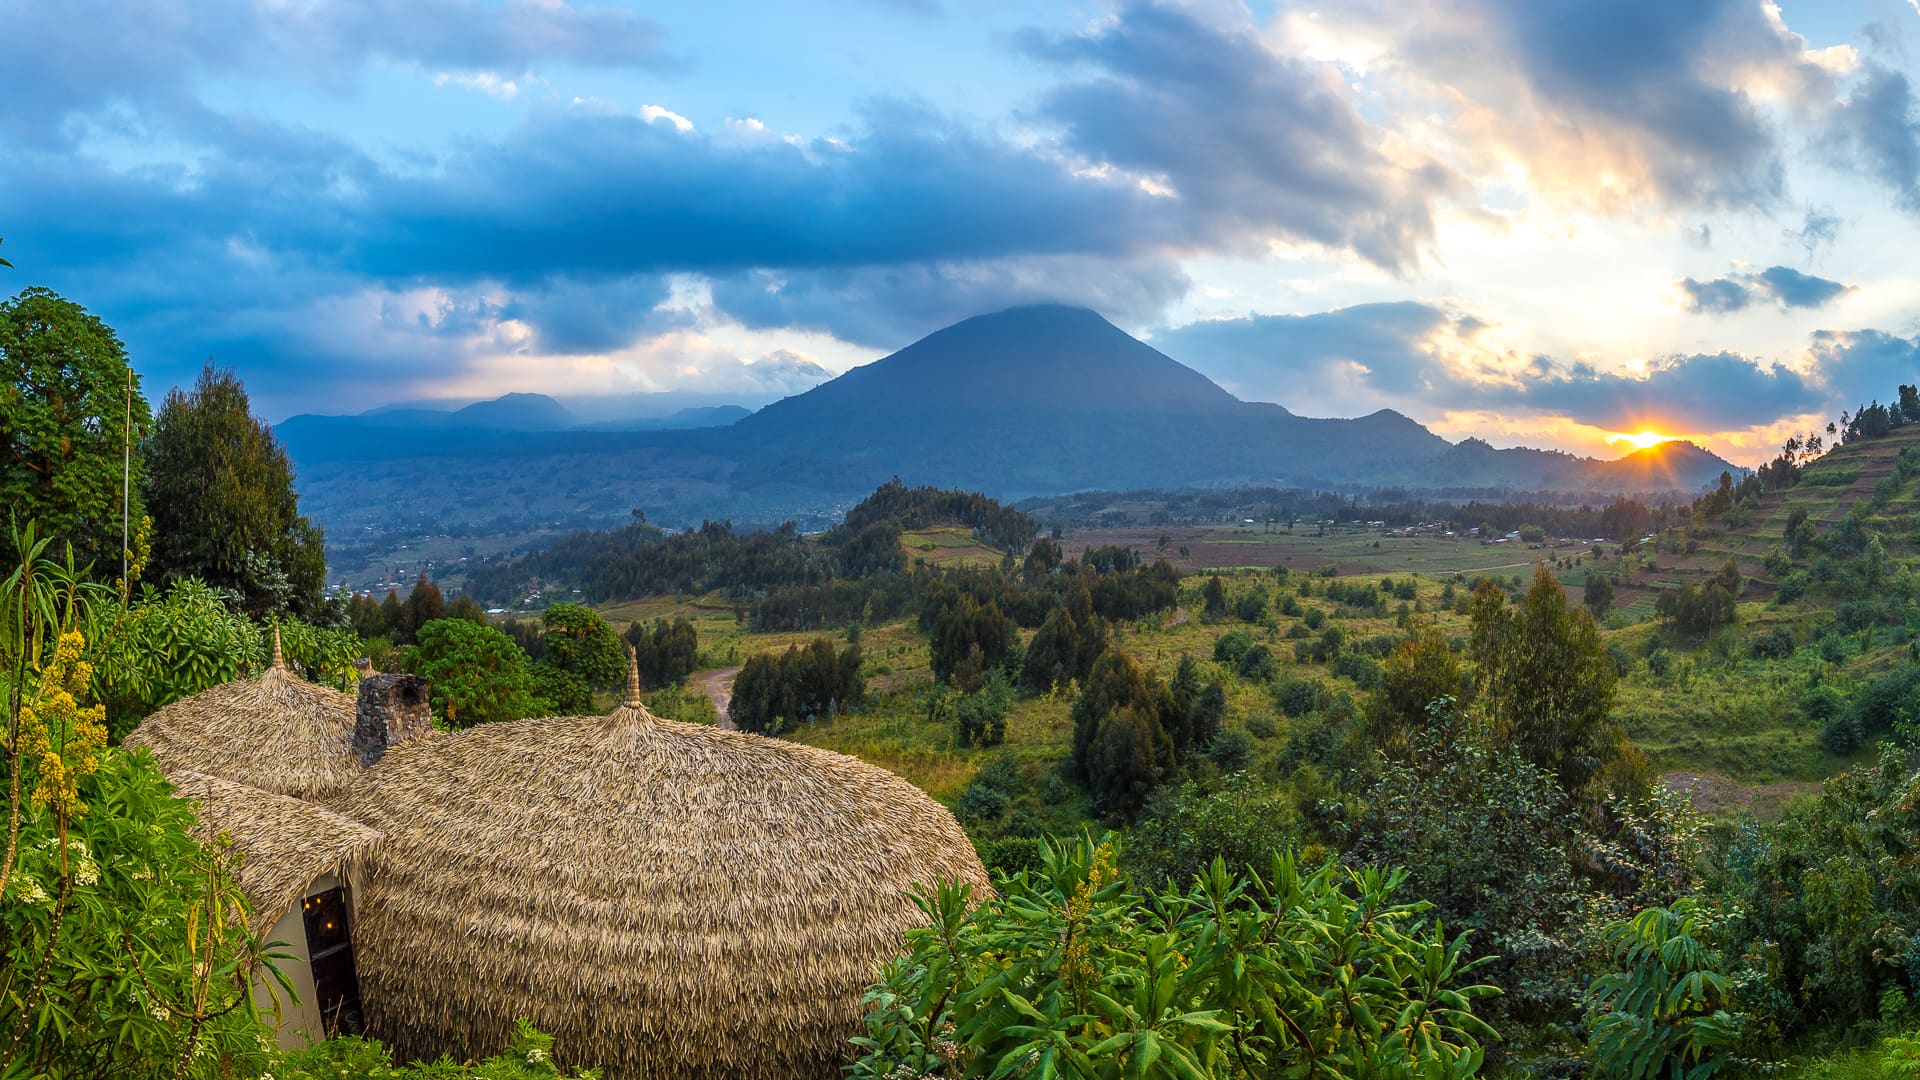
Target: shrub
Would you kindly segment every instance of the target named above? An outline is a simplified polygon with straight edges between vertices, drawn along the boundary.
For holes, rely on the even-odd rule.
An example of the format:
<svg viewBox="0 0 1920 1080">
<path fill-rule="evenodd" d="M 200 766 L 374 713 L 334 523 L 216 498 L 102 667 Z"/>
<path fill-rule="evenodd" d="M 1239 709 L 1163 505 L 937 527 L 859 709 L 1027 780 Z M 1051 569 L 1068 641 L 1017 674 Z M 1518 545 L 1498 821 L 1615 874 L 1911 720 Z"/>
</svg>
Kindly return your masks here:
<svg viewBox="0 0 1920 1080">
<path fill-rule="evenodd" d="M 1792 627 L 1783 625 L 1774 627 L 1754 638 L 1749 644 L 1749 650 L 1752 656 L 1759 659 L 1786 659 L 1792 656 L 1798 647 Z"/>
<path fill-rule="evenodd" d="M 1224 773 L 1235 773 L 1245 769 L 1252 764 L 1254 757 L 1252 736 L 1240 729 L 1228 729 L 1219 733 L 1208 746 L 1207 752 L 1209 760 Z"/>
<path fill-rule="evenodd" d="M 1277 724 L 1274 718 L 1264 713 L 1255 713 L 1247 717 L 1244 723 L 1245 729 L 1256 738 L 1263 739 L 1273 738 L 1277 733 Z"/>
<path fill-rule="evenodd" d="M 1250 682 L 1264 682 L 1272 678 L 1276 671 L 1276 662 L 1272 651 L 1265 645 L 1257 643 L 1243 653 L 1236 665 L 1237 673 Z"/>
<path fill-rule="evenodd" d="M 1141 820 L 1130 833 L 1121 863 L 1139 892 L 1186 888 L 1218 858 L 1236 873 L 1268 865 L 1276 853 L 1289 849 L 1297 842 L 1298 820 L 1292 808 L 1248 773 L 1240 771 L 1208 784 L 1192 781 L 1163 787 L 1154 793 Z"/>
<path fill-rule="evenodd" d="M 393 1065 L 385 1048 L 377 1041 L 348 1037 L 334 1039 L 283 1055 L 267 1074 L 280 1080 L 402 1080 L 544 1080 L 596 1080 L 599 1070 L 563 1071 L 554 1064 L 553 1038 L 538 1031 L 525 1019 L 517 1021 L 515 1035 L 505 1050 L 478 1063 L 458 1064 L 446 1057 L 429 1064 Z"/>
<path fill-rule="evenodd" d="M 1481 1041 L 1495 1034 L 1471 1012 L 1475 1000 L 1498 991 L 1467 982 L 1473 966 L 1416 905 L 1395 902 L 1399 876 L 1382 872 L 1354 873 L 1331 864 L 1304 875 L 1287 855 L 1275 856 L 1265 877 L 1233 874 L 1219 861 L 1184 894 L 1142 895 L 1117 873 L 1112 845 L 1084 840 L 1041 847 L 1041 868 L 1005 883 L 1002 895 L 973 909 L 968 887 L 948 885 L 916 898 L 932 925 L 907 931 L 908 954 L 890 964 L 865 999 L 871 1010 L 849 1075 L 864 1080 L 901 1076 L 1002 1077 L 1023 1066 L 1037 1075 L 1126 1076 L 1152 1080 L 1229 1075 L 1470 1076 L 1484 1060 Z"/>
<path fill-rule="evenodd" d="M 1320 706 L 1325 693 L 1318 681 L 1297 677 L 1290 677 L 1280 681 L 1272 691 L 1276 705 L 1287 717 L 1300 717 Z"/>
<path fill-rule="evenodd" d="M 1725 1007 L 1731 998 L 1731 981 L 1720 969 L 1720 956 L 1703 941 L 1711 928 L 1703 910 L 1691 899 L 1682 899 L 1670 909 L 1655 907 L 1608 925 L 1602 933 L 1611 945 L 1617 969 L 1594 980 L 1590 992 L 1589 1044 L 1599 1076 L 1615 1080 L 1658 1080 L 1665 1077 L 1708 1080 L 1732 1063 L 1732 1050 L 1740 1037 L 1740 1025 Z"/>
</svg>

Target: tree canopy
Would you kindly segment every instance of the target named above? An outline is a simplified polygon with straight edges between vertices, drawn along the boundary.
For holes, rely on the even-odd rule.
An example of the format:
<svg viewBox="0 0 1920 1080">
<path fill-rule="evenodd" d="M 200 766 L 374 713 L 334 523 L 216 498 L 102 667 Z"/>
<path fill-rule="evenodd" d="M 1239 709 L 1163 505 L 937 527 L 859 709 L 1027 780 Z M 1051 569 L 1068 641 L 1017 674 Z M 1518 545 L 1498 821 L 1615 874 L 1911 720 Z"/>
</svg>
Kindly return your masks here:
<svg viewBox="0 0 1920 1080">
<path fill-rule="evenodd" d="M 170 390 L 143 449 L 148 462 L 145 490 L 156 528 L 149 573 L 165 582 L 194 577 L 228 593 L 239 608 L 256 617 L 284 611 L 310 618 L 321 606 L 326 567 L 321 530 L 299 512 L 291 461 L 267 424 L 253 416 L 244 386 L 234 372 L 207 364 L 190 393 Z"/>
<path fill-rule="evenodd" d="M 145 466 L 136 453 L 122 470 L 127 441 L 149 423 L 150 411 L 118 337 L 99 318 L 45 288 L 28 288 L 0 305 L 0 434 L 0 498 L 19 521 L 38 520 L 42 536 L 73 544 L 79 563 L 95 563 L 98 577 L 118 576 L 124 532 L 137 532 L 146 508 L 141 492 Z M 130 477 L 123 516 L 123 483 Z M 11 560 L 19 554 L 8 550 L 0 553 Z M 0 533 L 0 548 L 9 543 Z"/>
</svg>

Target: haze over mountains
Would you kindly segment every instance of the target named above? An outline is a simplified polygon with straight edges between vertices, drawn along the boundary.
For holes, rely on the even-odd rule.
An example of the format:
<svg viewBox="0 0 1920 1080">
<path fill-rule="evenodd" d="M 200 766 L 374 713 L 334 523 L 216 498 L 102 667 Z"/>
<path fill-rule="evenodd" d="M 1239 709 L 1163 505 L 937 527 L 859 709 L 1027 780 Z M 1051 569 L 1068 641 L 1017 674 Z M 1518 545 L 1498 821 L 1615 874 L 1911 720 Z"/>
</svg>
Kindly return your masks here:
<svg viewBox="0 0 1920 1080">
<path fill-rule="evenodd" d="M 1609 462 L 1532 449 L 1498 449 L 1473 438 L 1455 445 L 1390 409 L 1351 419 L 1306 418 L 1275 404 L 1246 402 L 1087 309 L 1037 305 L 966 319 L 880 360 L 748 415 L 744 409 L 685 410 L 670 417 L 582 424 L 574 411 L 541 394 L 516 394 L 454 410 L 391 409 L 355 417 L 294 417 L 278 428 L 299 468 L 307 505 L 333 535 L 402 524 L 394 513 L 432 515 L 442 521 L 580 525 L 624 521 L 635 507 L 667 525 L 729 516 L 740 522 L 825 521 L 894 474 L 910 483 L 965 487 L 1008 498 L 1078 490 L 1250 485 L 1361 490 L 1395 487 L 1432 491 L 1695 492 L 1733 466 L 1692 444 L 1669 444 Z"/>
</svg>

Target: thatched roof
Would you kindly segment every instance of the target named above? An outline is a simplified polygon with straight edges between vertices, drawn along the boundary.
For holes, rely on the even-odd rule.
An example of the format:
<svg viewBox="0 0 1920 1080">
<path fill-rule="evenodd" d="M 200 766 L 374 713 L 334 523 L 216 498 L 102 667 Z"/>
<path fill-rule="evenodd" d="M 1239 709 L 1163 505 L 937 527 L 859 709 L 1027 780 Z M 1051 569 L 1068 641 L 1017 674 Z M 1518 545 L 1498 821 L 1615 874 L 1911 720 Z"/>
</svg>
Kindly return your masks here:
<svg viewBox="0 0 1920 1080">
<path fill-rule="evenodd" d="M 185 772 L 204 773 L 267 791 L 336 806 L 362 770 L 354 750 L 355 698 L 302 678 L 285 665 L 275 628 L 271 663 L 261 676 L 228 682 L 162 707 L 143 721 L 123 742 L 127 748 L 146 747 L 169 778 Z"/>
<path fill-rule="evenodd" d="M 645 709 L 632 680 L 626 704 L 609 715 L 498 723 L 397 747 L 362 777 L 346 812 L 381 832 L 356 907 L 356 959 L 372 1032 L 404 1057 L 474 1056 L 497 1049 L 517 1016 L 554 1035 L 564 1059 L 607 1068 L 609 1077 L 739 1078 L 837 1077 L 851 1037 L 862 1030 L 861 992 L 923 916 L 907 897 L 909 886 L 959 878 L 986 895 L 987 877 L 966 836 L 946 809 L 892 773 L 843 755 L 756 735 L 660 720 Z"/>
<path fill-rule="evenodd" d="M 207 843 L 224 834 L 242 857 L 235 882 L 252 904 L 251 928 L 262 933 L 305 897 L 309 884 L 330 872 L 345 878 L 347 867 L 366 854 L 379 835 L 374 830 L 316 805 L 205 774 L 182 771 L 170 775 L 177 797 L 198 801 L 198 838 Z"/>
</svg>

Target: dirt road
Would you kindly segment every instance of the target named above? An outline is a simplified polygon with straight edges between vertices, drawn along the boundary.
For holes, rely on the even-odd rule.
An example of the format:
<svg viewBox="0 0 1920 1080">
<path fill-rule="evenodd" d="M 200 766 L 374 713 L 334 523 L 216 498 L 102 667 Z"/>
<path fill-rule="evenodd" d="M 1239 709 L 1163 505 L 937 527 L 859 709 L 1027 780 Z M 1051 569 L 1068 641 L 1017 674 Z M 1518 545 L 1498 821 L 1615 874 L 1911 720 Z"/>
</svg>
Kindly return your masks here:
<svg viewBox="0 0 1920 1080">
<path fill-rule="evenodd" d="M 700 676 L 700 687 L 715 707 L 717 727 L 731 731 L 734 726 L 728 714 L 732 684 L 740 669 L 735 667 L 711 671 Z"/>
</svg>

